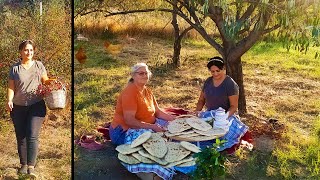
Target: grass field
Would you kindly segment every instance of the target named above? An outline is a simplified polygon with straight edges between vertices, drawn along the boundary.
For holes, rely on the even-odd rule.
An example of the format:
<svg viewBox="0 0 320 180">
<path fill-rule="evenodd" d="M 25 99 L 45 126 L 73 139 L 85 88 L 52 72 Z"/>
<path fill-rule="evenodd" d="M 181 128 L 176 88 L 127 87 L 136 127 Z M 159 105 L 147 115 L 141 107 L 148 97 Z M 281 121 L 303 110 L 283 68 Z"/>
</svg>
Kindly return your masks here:
<svg viewBox="0 0 320 180">
<path fill-rule="evenodd" d="M 228 157 L 227 165 L 228 173 L 227 178 L 246 179 L 309 179 L 320 178 L 319 170 L 320 150 L 319 144 L 320 136 L 320 118 L 319 114 L 320 104 L 320 60 L 313 58 L 315 49 L 311 49 L 306 55 L 292 50 L 288 52 L 279 44 L 262 43 L 258 44 L 242 57 L 244 73 L 244 80 L 247 102 L 248 114 L 242 119 L 251 129 L 256 140 L 254 150 L 250 152 L 244 149 L 239 149 L 235 155 Z M 125 44 L 123 51 L 116 58 L 104 52 L 103 39 L 93 38 L 88 42 L 75 42 L 75 51 L 80 46 L 85 47 L 88 58 L 84 66 L 75 61 L 75 138 L 79 138 L 83 134 L 92 134 L 97 126 L 112 120 L 117 96 L 129 79 L 129 67 L 138 62 L 146 62 L 151 68 L 153 75 L 149 83 L 161 107 L 177 107 L 194 110 L 201 86 L 206 77 L 210 76 L 205 66 L 207 58 L 218 54 L 215 50 L 201 40 L 188 39 L 184 41 L 181 54 L 182 66 L 175 70 L 166 64 L 172 53 L 172 41 L 146 36 L 140 36 L 134 44 L 127 44 L 122 38 L 115 38 L 112 42 Z M 267 130 L 263 127 L 270 127 L 267 120 L 271 118 L 279 120 L 279 124 L 283 124 L 281 129 L 271 128 Z M 75 153 L 76 163 L 82 159 L 76 146 Z"/>
</svg>

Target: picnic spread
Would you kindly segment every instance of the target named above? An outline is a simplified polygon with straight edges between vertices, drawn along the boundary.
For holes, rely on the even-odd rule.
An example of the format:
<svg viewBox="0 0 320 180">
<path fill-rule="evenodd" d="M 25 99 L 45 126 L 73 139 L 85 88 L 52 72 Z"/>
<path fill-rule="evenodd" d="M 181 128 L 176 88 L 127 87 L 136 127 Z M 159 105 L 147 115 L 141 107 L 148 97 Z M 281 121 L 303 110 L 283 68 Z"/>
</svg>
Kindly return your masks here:
<svg viewBox="0 0 320 180">
<path fill-rule="evenodd" d="M 118 157 L 122 162 L 129 164 L 136 164 L 140 163 L 153 164 L 157 164 L 161 165 L 166 168 L 169 168 L 175 166 L 180 166 L 182 167 L 195 165 L 195 159 L 191 156 L 196 152 L 200 152 L 200 149 L 196 146 L 190 143 L 186 142 L 168 142 L 157 133 L 146 132 L 141 135 L 134 141 L 138 142 L 133 146 L 129 144 L 125 144 L 117 146 L 116 150 L 119 152 Z M 137 147 L 136 144 L 140 144 Z M 144 137 L 149 137 L 148 139 Z"/>
<path fill-rule="evenodd" d="M 224 129 L 213 127 L 208 123 L 202 119 L 195 116 L 186 115 L 188 116 L 180 116 L 166 125 L 167 130 L 163 133 L 153 133 L 149 131 L 144 131 L 132 141 L 122 145 L 117 146 L 116 150 L 119 151 L 118 158 L 127 169 L 132 173 L 145 172 L 154 172 L 163 179 L 171 179 L 175 173 L 176 170 L 186 173 L 191 172 L 195 169 L 196 160 L 193 156 L 193 154 L 201 151 L 201 148 L 189 142 L 205 141 L 212 140 L 223 136 L 228 132 Z"/>
<path fill-rule="evenodd" d="M 155 133 L 150 129 L 128 129 L 126 133 L 125 144 L 117 146 L 116 150 L 119 152 L 118 157 L 121 163 L 129 172 L 134 173 L 144 172 L 148 173 L 153 172 L 163 179 L 172 179 L 178 170 L 179 171 L 186 174 L 196 170 L 195 159 L 191 156 L 198 152 L 203 148 L 212 145 L 217 137 L 221 140 L 226 140 L 228 141 L 216 150 L 221 151 L 225 151 L 228 153 L 233 153 L 240 144 L 241 140 L 252 142 L 252 139 L 247 126 L 242 123 L 237 116 L 233 115 L 228 118 L 226 122 L 218 115 L 217 110 L 201 112 L 199 117 L 187 114 L 178 116 L 174 121 L 169 122 L 157 118 L 155 123 L 164 128 L 168 131 L 159 133 Z M 108 126 L 104 128 L 109 129 Z"/>
</svg>

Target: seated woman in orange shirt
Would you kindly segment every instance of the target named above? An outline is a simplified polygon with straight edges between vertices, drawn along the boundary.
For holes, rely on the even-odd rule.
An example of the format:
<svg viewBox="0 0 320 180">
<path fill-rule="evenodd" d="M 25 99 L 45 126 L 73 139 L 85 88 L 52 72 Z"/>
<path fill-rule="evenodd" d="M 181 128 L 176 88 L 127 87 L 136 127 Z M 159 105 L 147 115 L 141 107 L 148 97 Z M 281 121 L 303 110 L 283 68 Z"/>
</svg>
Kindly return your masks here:
<svg viewBox="0 0 320 180">
<path fill-rule="evenodd" d="M 131 77 L 126 87 L 122 91 L 119 96 L 117 100 L 116 108 L 113 120 L 109 131 L 111 140 L 112 143 L 116 145 L 130 143 L 141 134 L 146 131 L 150 131 L 159 132 L 164 131 L 164 128 L 168 121 L 172 121 L 175 117 L 166 113 L 159 108 L 155 98 L 154 97 L 151 90 L 146 85 L 149 80 L 151 73 L 148 67 L 145 63 L 138 63 L 131 68 Z"/>
</svg>

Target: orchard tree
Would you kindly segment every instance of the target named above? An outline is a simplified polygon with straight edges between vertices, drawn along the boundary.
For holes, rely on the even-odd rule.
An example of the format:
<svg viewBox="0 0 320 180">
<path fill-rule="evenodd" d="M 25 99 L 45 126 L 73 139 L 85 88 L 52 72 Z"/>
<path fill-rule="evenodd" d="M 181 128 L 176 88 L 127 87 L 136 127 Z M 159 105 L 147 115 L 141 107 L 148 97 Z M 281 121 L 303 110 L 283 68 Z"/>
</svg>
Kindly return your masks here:
<svg viewBox="0 0 320 180">
<path fill-rule="evenodd" d="M 239 102 L 239 111 L 241 115 L 247 112 L 243 79 L 243 75 L 241 59 L 242 55 L 246 52 L 265 35 L 276 31 L 278 38 L 287 44 L 288 49 L 293 45 L 297 47 L 300 51 L 307 51 L 310 45 L 314 45 L 319 46 L 320 27 L 319 22 L 320 15 L 319 10 L 319 0 L 302 0 L 298 1 L 292 0 L 221 0 L 217 1 L 211 0 L 164 0 L 175 8 L 175 13 L 186 21 L 213 47 L 220 53 L 226 62 L 227 72 L 238 84 L 240 89 Z M 214 29 L 220 36 L 209 35 L 208 31 Z M 209 25 L 204 26 L 204 21 L 209 21 Z"/>
<path fill-rule="evenodd" d="M 179 55 L 181 46 L 180 42 L 184 34 L 189 30 L 193 28 L 214 48 L 219 52 L 226 62 L 227 74 L 231 76 L 237 83 L 240 89 L 239 100 L 239 111 L 242 115 L 247 112 L 246 105 L 241 57 L 245 53 L 266 35 L 270 35 L 284 43 L 288 49 L 293 48 L 306 52 L 310 46 L 320 46 L 320 15 L 319 11 L 320 7 L 320 0 L 218 0 L 174 0 L 152 1 L 141 0 L 137 1 L 120 1 L 117 3 L 105 0 L 93 0 L 89 1 L 81 0 L 76 0 L 75 5 L 76 15 L 85 15 L 94 12 L 102 12 L 106 13 L 105 17 L 135 13 L 158 11 L 172 13 L 172 22 L 175 32 L 174 57 Z M 181 32 L 177 23 L 177 15 L 185 20 L 191 26 Z M 178 65 L 181 59 L 177 58 L 172 61 Z M 317 51 L 316 57 L 319 55 Z M 209 32 L 215 32 L 210 34 Z"/>
</svg>

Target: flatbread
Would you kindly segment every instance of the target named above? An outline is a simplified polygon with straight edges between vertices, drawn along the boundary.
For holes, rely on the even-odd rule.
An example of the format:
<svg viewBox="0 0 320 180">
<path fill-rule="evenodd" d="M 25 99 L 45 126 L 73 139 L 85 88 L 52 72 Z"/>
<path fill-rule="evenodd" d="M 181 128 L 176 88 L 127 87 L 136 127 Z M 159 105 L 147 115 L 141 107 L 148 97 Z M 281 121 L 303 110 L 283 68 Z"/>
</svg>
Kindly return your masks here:
<svg viewBox="0 0 320 180">
<path fill-rule="evenodd" d="M 117 145 L 116 149 L 119 153 L 126 154 L 130 154 L 136 152 L 137 152 L 137 151 L 142 149 L 142 147 L 140 146 L 133 148 L 132 149 L 130 144 L 123 144 L 118 146 Z"/>
<path fill-rule="evenodd" d="M 195 132 L 201 135 L 210 136 L 222 136 L 226 134 L 226 131 L 220 128 L 215 127 L 211 129 L 210 129 L 207 131 L 203 131 L 195 129 L 194 130 Z"/>
<path fill-rule="evenodd" d="M 164 137 L 164 132 L 157 132 L 155 133 L 162 137 L 163 135 Z"/>
<path fill-rule="evenodd" d="M 138 146 L 142 144 L 148 140 L 151 136 L 152 133 L 149 131 L 147 131 L 145 132 L 138 137 L 132 142 L 130 147 L 133 148 Z"/>
<path fill-rule="evenodd" d="M 198 135 L 200 136 L 188 137 L 188 141 L 205 141 L 215 139 L 219 137 L 217 136 L 208 136 Z"/>
<path fill-rule="evenodd" d="M 143 156 L 140 154 L 136 152 L 137 153 L 132 153 L 132 156 L 138 160 L 143 163 L 151 164 L 152 163 L 156 163 L 154 161 L 144 156 Z"/>
<path fill-rule="evenodd" d="M 186 121 L 192 128 L 197 129 L 202 131 L 206 131 L 212 128 L 212 126 L 206 122 L 199 118 L 187 118 Z"/>
<path fill-rule="evenodd" d="M 199 136 L 199 134 L 194 132 L 195 133 L 187 134 L 178 135 L 178 137 L 183 138 L 187 138 L 197 136 Z"/>
<path fill-rule="evenodd" d="M 181 141 L 180 144 L 181 146 L 188 150 L 196 153 L 201 152 L 200 148 L 193 144 L 185 141 Z"/>
<path fill-rule="evenodd" d="M 174 162 L 169 164 L 165 166 L 167 168 L 175 166 L 186 162 L 192 161 L 195 159 L 191 156 L 192 157 L 189 156 L 187 157 L 186 158 L 179 161 Z"/>
<path fill-rule="evenodd" d="M 164 140 L 160 135 L 156 133 L 152 133 L 151 137 L 144 143 L 142 145 L 148 153 L 149 153 L 153 156 L 160 158 L 163 158 L 167 152 L 167 147 Z"/>
<path fill-rule="evenodd" d="M 192 115 L 188 114 L 190 115 L 186 114 L 184 115 L 180 115 L 176 117 L 176 119 L 183 118 L 197 117 L 198 116 Z"/>
<path fill-rule="evenodd" d="M 192 166 L 196 165 L 196 161 L 195 160 L 191 160 L 193 161 L 190 161 L 177 165 L 179 167 L 183 167 Z"/>
<path fill-rule="evenodd" d="M 170 139 L 181 141 L 195 142 L 200 141 L 205 141 L 215 139 L 220 137 L 216 136 L 207 136 L 200 135 L 191 137 L 184 138 L 180 138 L 182 137 L 176 136 L 170 137 Z"/>
<path fill-rule="evenodd" d="M 182 147 L 179 143 L 175 142 L 167 142 L 166 144 L 168 148 L 168 152 L 166 154 L 164 158 L 164 160 L 170 163 L 182 160 L 183 159 L 191 153 L 190 151 Z"/>
<path fill-rule="evenodd" d="M 118 159 L 125 163 L 130 164 L 137 164 L 141 162 L 135 158 L 131 155 L 127 155 L 119 153 L 118 154 Z"/>
<path fill-rule="evenodd" d="M 182 131 L 184 132 L 175 133 L 171 133 L 168 131 L 167 131 L 164 133 L 166 137 L 170 137 L 180 135 L 191 134 L 195 132 L 191 129 L 190 130 Z"/>
<path fill-rule="evenodd" d="M 176 120 L 169 122 L 168 126 L 167 127 L 168 131 L 171 133 L 177 133 L 182 132 L 188 129 L 191 129 L 191 126 L 184 120 L 186 119 L 176 119 Z"/>
<path fill-rule="evenodd" d="M 153 156 L 143 149 L 142 149 L 138 151 L 139 154 L 152 160 L 161 165 L 166 165 L 169 163 L 164 160 Z"/>
</svg>

